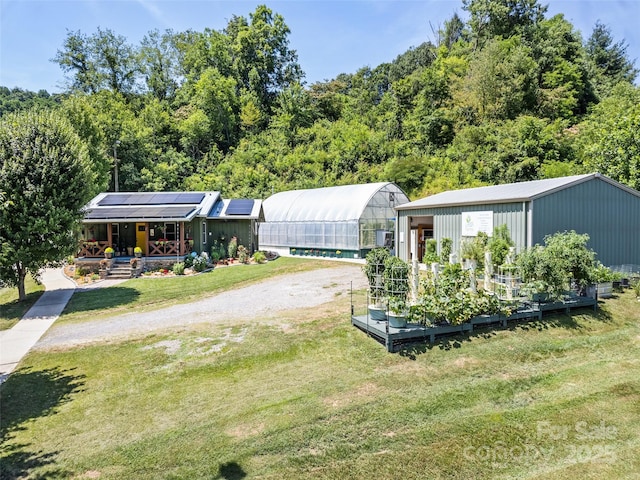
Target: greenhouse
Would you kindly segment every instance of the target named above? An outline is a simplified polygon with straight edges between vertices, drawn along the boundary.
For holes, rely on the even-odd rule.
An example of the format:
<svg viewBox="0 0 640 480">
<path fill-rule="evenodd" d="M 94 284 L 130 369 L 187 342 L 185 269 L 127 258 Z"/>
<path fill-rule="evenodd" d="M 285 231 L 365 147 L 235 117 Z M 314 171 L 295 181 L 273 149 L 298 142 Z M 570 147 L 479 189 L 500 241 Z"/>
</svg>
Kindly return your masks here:
<svg viewBox="0 0 640 480">
<path fill-rule="evenodd" d="M 277 193 L 266 199 L 263 203 L 265 222 L 260 225 L 259 238 L 261 248 L 274 250 L 282 254 L 358 258 L 364 257 L 369 250 L 378 246 L 393 248 L 395 225 L 395 207 L 410 201 L 405 193 L 393 182 L 341 186 L 313 189 L 288 191 Z"/>
</svg>

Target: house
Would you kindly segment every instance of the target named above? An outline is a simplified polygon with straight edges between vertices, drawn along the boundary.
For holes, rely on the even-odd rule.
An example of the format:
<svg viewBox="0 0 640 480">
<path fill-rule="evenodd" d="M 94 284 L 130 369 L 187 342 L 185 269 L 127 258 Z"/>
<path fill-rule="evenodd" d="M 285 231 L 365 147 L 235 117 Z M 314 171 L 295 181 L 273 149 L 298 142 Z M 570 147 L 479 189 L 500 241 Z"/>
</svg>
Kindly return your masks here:
<svg viewBox="0 0 640 480">
<path fill-rule="evenodd" d="M 86 205 L 82 228 L 78 257 L 86 259 L 104 257 L 105 249 L 110 246 L 114 249 L 117 256 L 131 256 L 135 247 L 142 249 L 143 255 L 149 257 L 170 257 L 183 256 L 193 252 L 209 252 L 214 244 L 228 244 L 229 239 L 235 236 L 239 245 L 245 245 L 251 254 L 258 249 L 258 225 L 264 218 L 261 200 L 245 199 L 222 199 L 218 191 L 203 192 L 109 192 L 99 194 Z"/>
<path fill-rule="evenodd" d="M 426 240 L 432 238 L 437 239 L 439 248 L 443 238 L 450 238 L 453 242 L 453 252 L 459 252 L 461 239 L 475 236 L 481 231 L 491 235 L 494 227 L 506 224 L 518 251 L 536 244 L 544 244 L 544 236 L 560 232 L 574 230 L 578 233 L 587 233 L 590 237 L 589 247 L 597 252 L 599 260 L 606 265 L 640 264 L 640 192 L 619 183 L 599 173 L 588 174 L 509 184 L 449 191 L 397 206 L 398 255 L 402 260 L 422 259 Z"/>
<path fill-rule="evenodd" d="M 260 243 L 262 247 L 283 254 L 303 254 L 324 255 L 354 258 L 363 257 L 369 250 L 378 246 L 387 246 L 392 247 L 395 228 L 395 207 L 409 201 L 405 193 L 393 182 L 373 183 L 287 191 L 274 194 L 264 201 L 265 222 L 260 225 Z"/>
</svg>

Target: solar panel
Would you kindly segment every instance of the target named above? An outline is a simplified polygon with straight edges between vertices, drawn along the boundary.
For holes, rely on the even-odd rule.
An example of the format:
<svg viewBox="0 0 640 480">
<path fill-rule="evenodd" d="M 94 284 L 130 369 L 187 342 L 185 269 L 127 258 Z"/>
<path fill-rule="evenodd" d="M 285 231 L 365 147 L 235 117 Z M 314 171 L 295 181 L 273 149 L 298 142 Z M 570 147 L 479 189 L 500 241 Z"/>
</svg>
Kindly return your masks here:
<svg viewBox="0 0 640 480">
<path fill-rule="evenodd" d="M 199 204 L 204 198 L 206 194 L 194 192 L 194 193 L 159 192 L 153 193 L 108 193 L 98 204 L 99 206 L 138 205 L 156 205 Z"/>
<path fill-rule="evenodd" d="M 234 199 L 230 200 L 225 213 L 227 215 L 250 215 L 252 212 L 254 204 L 254 199 Z"/>
<path fill-rule="evenodd" d="M 224 204 L 223 200 L 218 199 L 213 206 L 208 216 L 210 218 L 215 218 L 220 217 Z"/>
<path fill-rule="evenodd" d="M 101 208 L 92 210 L 85 215 L 85 219 L 90 220 L 125 219 L 166 219 L 170 218 L 179 219 L 186 219 L 194 211 L 194 207 L 189 205 L 183 206 L 160 206 L 144 207 L 138 206 L 118 208 Z"/>
</svg>

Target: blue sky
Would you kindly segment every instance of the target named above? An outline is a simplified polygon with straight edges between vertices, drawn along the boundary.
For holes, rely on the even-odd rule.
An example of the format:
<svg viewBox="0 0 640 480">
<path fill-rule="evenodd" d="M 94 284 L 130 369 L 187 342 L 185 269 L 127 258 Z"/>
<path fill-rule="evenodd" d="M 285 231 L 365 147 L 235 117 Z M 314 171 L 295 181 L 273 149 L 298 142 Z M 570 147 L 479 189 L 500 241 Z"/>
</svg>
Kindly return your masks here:
<svg viewBox="0 0 640 480">
<path fill-rule="evenodd" d="M 223 1 L 207 0 L 0 0 L 0 85 L 33 90 L 45 89 L 52 93 L 63 90 L 63 74 L 58 65 L 50 61 L 62 45 L 68 30 L 92 34 L 100 27 L 124 36 L 135 45 L 152 29 L 182 31 L 188 29 L 200 31 L 207 27 L 218 30 L 223 28 L 232 15 L 248 16 L 261 3 L 283 16 L 291 31 L 290 46 L 298 52 L 298 57 L 308 83 L 333 78 L 340 73 L 353 73 L 363 66 L 375 67 L 381 63 L 391 61 L 400 53 L 427 40 L 434 40 L 434 33 L 455 11 L 464 16 L 461 0 L 327 0 L 251 1 L 245 0 Z M 608 25 L 616 41 L 627 40 L 629 57 L 636 60 L 636 67 L 640 67 L 640 0 L 550 0 L 548 16 L 561 12 L 587 39 L 597 20 Z"/>
</svg>

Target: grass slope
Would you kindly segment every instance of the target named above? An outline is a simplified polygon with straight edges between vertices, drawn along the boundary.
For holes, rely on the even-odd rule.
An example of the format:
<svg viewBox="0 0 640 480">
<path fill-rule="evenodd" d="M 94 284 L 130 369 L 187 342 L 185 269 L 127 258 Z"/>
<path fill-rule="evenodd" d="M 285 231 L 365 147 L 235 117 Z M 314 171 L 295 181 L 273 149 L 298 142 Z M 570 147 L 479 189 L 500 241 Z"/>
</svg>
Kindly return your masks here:
<svg viewBox="0 0 640 480">
<path fill-rule="evenodd" d="M 449 339 L 430 348 L 417 348 L 393 355 L 349 324 L 347 294 L 338 296 L 333 303 L 311 311 L 287 313 L 278 324 L 210 325 L 156 335 L 124 343 L 95 345 L 75 350 L 31 353 L 1 388 L 2 448 L 0 460 L 3 478 L 92 478 L 111 479 L 240 478 L 409 479 L 529 478 L 533 479 L 636 478 L 640 467 L 640 307 L 629 292 L 606 302 L 598 313 L 587 310 L 500 330 L 485 330 L 470 336 Z"/>
</svg>

